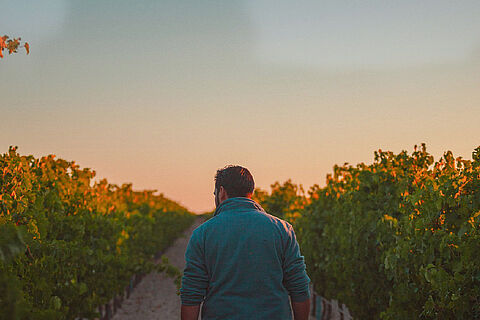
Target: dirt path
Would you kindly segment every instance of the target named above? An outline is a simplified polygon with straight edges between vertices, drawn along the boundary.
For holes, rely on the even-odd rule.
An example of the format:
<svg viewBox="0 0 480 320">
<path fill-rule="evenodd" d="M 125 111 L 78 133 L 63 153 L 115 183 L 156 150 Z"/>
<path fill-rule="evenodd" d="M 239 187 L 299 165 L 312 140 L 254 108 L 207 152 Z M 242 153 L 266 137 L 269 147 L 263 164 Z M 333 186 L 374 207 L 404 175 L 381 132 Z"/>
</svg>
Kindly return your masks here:
<svg viewBox="0 0 480 320">
<path fill-rule="evenodd" d="M 180 308 L 181 304 L 180 297 L 176 293 L 177 289 L 172 279 L 163 274 L 151 273 L 143 278 L 143 279 L 136 287 L 129 299 L 125 300 L 122 305 L 113 318 L 113 320 L 136 320 L 140 319 L 145 320 L 176 320 L 180 319 Z M 178 238 L 172 246 L 167 250 L 165 254 L 168 258 L 170 263 L 183 271 L 185 263 L 184 256 L 187 245 L 193 230 L 204 221 L 198 218 L 193 225 L 186 231 L 182 237 Z"/>
</svg>

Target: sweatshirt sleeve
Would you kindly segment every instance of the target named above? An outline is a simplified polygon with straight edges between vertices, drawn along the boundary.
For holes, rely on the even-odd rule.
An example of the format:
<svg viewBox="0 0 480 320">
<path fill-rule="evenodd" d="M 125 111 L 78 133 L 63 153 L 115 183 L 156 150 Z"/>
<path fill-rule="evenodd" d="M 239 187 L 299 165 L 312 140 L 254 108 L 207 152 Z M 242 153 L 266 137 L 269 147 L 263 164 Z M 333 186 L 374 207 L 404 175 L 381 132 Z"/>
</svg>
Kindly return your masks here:
<svg viewBox="0 0 480 320">
<path fill-rule="evenodd" d="M 304 261 L 304 257 L 300 254 L 300 250 L 293 227 L 288 223 L 287 236 L 285 246 L 285 256 L 283 268 L 284 276 L 283 284 L 289 293 L 293 302 L 301 302 L 306 300 L 310 297 L 309 286 L 310 279 L 306 272 L 306 267 Z"/>
<path fill-rule="evenodd" d="M 186 264 L 182 278 L 182 283 L 180 291 L 182 304 L 185 305 L 199 305 L 204 299 L 208 285 L 208 275 L 205 262 L 201 238 L 199 231 L 199 229 L 195 229 L 188 243 L 185 255 Z"/>
</svg>

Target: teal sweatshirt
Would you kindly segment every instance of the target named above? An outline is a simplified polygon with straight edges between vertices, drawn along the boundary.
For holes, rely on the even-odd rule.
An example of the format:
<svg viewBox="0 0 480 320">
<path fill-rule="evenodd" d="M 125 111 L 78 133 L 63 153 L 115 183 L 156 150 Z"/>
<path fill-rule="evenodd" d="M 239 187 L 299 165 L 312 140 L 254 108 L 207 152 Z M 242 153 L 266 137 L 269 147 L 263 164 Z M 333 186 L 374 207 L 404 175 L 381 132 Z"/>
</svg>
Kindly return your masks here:
<svg viewBox="0 0 480 320">
<path fill-rule="evenodd" d="M 195 229 L 189 241 L 185 255 L 186 263 L 180 291 L 182 305 L 198 305 L 203 301 L 201 320 L 228 319 L 255 320 L 274 320 L 292 319 L 292 312 L 289 300 L 300 302 L 309 298 L 309 278 L 306 273 L 304 258 L 300 252 L 293 228 L 288 222 L 266 213 L 260 205 L 251 199 L 243 197 L 235 197 L 223 201 L 217 208 L 212 218 Z"/>
</svg>

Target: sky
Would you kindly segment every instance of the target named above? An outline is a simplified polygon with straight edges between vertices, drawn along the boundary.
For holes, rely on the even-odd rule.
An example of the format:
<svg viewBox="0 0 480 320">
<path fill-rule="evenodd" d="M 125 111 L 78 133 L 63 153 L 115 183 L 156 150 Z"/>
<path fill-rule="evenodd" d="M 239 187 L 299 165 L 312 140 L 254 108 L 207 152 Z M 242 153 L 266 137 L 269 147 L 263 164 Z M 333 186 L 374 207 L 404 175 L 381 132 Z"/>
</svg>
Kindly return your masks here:
<svg viewBox="0 0 480 320">
<path fill-rule="evenodd" d="M 374 150 L 412 151 L 415 144 L 427 143 L 427 150 L 437 159 L 447 150 L 468 159 L 480 142 L 480 1 L 426 1 L 252 0 L 210 1 L 156 0 L 40 0 L 0 0 L 0 32 L 29 42 L 32 50 L 28 56 L 23 51 L 0 60 L 0 153 L 5 153 L 12 144 L 18 146 L 20 154 L 32 154 L 38 157 L 50 154 L 95 170 L 98 179 L 105 178 L 113 184 L 132 183 L 135 190 L 154 189 L 197 213 L 214 210 L 214 177 L 216 170 L 230 163 L 245 166 L 252 172 L 257 187 L 268 190 L 272 183 L 289 179 L 307 189 L 314 184 L 324 185 L 326 176 L 335 164 L 372 163 Z"/>
</svg>

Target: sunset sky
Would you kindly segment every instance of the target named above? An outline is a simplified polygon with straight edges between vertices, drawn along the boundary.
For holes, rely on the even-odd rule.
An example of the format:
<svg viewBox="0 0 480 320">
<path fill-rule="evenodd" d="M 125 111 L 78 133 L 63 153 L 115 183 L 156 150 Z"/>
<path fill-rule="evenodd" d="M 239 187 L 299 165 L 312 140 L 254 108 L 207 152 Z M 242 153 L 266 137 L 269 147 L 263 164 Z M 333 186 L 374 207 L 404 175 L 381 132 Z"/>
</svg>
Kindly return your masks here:
<svg viewBox="0 0 480 320">
<path fill-rule="evenodd" d="M 250 169 L 259 188 L 268 189 L 272 183 L 290 178 L 307 189 L 315 183 L 323 185 L 334 164 L 372 162 L 374 150 L 412 151 L 414 145 L 424 142 L 436 160 L 447 149 L 470 160 L 474 148 L 480 145 L 480 1 L 409 0 L 401 1 L 287 1 L 283 0 L 207 1 L 158 0 L 140 1 L 110 0 L 86 0 L 12 1 L 0 0 L 0 35 L 20 36 L 31 44 L 30 56 L 23 51 L 0 60 L 0 153 L 5 153 L 10 145 L 17 145 L 21 154 L 32 154 L 38 157 L 50 154 L 96 170 L 97 176 L 118 184 L 132 182 L 134 189 L 155 189 L 198 213 L 214 209 L 213 180 L 216 170 L 228 164 L 240 164 Z"/>
</svg>

